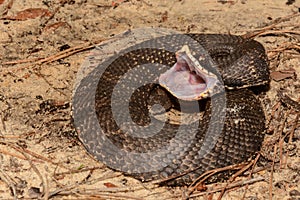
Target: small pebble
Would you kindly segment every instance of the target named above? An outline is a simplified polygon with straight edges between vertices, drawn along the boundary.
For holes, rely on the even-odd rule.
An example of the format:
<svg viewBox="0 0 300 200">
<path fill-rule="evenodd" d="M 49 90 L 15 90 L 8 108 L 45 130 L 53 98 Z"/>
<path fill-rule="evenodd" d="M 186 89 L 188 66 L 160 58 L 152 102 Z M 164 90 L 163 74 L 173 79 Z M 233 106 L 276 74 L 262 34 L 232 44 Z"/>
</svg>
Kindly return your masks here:
<svg viewBox="0 0 300 200">
<path fill-rule="evenodd" d="M 291 190 L 289 193 L 290 196 L 299 196 L 300 198 L 300 192 L 297 190 Z"/>
</svg>

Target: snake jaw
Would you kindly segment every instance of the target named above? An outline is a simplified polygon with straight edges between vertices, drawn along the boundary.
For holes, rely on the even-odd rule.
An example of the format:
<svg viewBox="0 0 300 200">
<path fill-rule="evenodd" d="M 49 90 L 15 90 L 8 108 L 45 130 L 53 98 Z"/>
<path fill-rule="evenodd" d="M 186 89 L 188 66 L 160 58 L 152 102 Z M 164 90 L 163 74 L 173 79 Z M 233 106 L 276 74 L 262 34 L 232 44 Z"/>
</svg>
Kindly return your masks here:
<svg viewBox="0 0 300 200">
<path fill-rule="evenodd" d="M 167 89 L 171 94 L 179 99 L 190 101 L 203 99 L 214 93 L 215 88 L 219 83 L 218 77 L 214 74 L 206 70 L 192 54 L 188 46 L 184 45 L 180 51 L 176 52 L 176 56 L 177 62 L 168 70 L 164 73 L 160 75 L 159 80 L 159 84 L 163 87 Z"/>
</svg>

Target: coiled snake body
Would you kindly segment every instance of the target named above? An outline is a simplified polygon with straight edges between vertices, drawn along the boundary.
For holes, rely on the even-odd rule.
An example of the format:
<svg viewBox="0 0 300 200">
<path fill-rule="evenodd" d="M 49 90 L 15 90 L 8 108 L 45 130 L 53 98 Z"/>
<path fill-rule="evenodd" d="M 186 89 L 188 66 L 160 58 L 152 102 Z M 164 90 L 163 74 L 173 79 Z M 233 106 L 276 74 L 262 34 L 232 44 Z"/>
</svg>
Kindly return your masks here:
<svg viewBox="0 0 300 200">
<path fill-rule="evenodd" d="M 138 179 L 145 181 L 175 177 L 168 183 L 189 184 L 205 171 L 241 162 L 246 160 L 259 150 L 263 139 L 265 127 L 265 116 L 259 100 L 255 96 L 247 87 L 267 84 L 269 80 L 268 62 L 263 46 L 256 41 L 244 39 L 240 36 L 211 34 L 191 34 L 187 35 L 173 34 L 146 41 L 122 51 L 117 55 L 101 63 L 86 77 L 81 80 L 73 100 L 73 108 L 75 123 L 80 138 L 89 152 L 102 162 L 111 168 L 121 171 Z M 201 100 L 180 100 L 166 87 L 162 87 L 159 83 L 160 77 L 179 62 L 177 53 L 184 45 L 188 45 L 194 56 L 209 74 L 215 74 L 220 83 L 224 83 L 226 92 L 210 92 L 209 97 Z M 199 81 L 199 83 L 207 87 L 209 79 Z"/>
</svg>

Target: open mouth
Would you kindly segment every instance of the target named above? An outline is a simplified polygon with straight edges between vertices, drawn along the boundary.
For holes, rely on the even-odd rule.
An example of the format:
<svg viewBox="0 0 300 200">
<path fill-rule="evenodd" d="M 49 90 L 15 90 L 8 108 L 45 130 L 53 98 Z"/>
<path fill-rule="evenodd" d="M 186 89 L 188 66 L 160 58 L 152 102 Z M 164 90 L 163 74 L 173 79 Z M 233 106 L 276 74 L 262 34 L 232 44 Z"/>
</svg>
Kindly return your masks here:
<svg viewBox="0 0 300 200">
<path fill-rule="evenodd" d="M 159 80 L 159 84 L 168 90 L 171 94 L 179 99 L 190 101 L 195 100 L 199 100 L 208 97 L 214 87 L 217 83 L 218 79 L 217 76 L 209 72 L 204 68 L 200 64 L 198 60 L 192 55 L 188 47 L 189 46 L 184 45 L 180 51 L 176 52 L 176 56 L 177 62 L 168 70 L 164 73 L 160 75 Z"/>
</svg>

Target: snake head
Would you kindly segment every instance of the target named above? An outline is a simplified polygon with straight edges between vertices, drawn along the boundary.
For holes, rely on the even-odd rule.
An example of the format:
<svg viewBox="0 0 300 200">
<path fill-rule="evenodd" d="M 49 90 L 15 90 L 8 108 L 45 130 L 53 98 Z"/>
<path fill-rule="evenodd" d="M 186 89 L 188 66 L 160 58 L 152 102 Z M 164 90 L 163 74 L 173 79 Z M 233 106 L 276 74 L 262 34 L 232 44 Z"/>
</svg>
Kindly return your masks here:
<svg viewBox="0 0 300 200">
<path fill-rule="evenodd" d="M 199 61 L 192 54 L 188 46 L 184 45 L 181 50 L 176 52 L 176 56 L 177 62 L 168 70 L 164 73 L 160 75 L 159 80 L 159 84 L 170 92 L 175 97 L 182 100 L 191 101 L 203 99 L 213 95 L 219 92 L 223 86 L 217 75 L 213 73 L 202 67 Z"/>
</svg>

